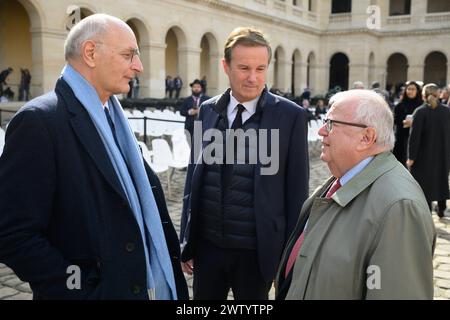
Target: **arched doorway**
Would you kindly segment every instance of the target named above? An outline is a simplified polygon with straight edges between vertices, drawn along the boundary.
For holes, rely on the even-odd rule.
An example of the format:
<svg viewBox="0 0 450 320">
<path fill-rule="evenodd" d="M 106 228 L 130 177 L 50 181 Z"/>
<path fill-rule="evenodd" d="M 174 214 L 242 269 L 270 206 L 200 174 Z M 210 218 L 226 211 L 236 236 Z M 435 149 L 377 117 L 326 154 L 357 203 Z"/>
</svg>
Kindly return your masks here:
<svg viewBox="0 0 450 320">
<path fill-rule="evenodd" d="M 218 46 L 216 38 L 211 33 L 207 33 L 202 37 L 200 47 L 201 47 L 200 64 L 200 73 L 199 77 L 205 78 L 207 86 L 206 87 L 206 95 L 213 96 L 219 93 L 218 90 L 218 81 L 219 67 L 220 55 L 218 50 Z"/>
<path fill-rule="evenodd" d="M 27 10 L 19 1 L 13 0 L 2 0 L 0 4 L 0 71 L 9 67 L 13 67 L 13 73 L 9 76 L 8 85 L 15 94 L 13 100 L 18 100 L 18 91 L 21 79 L 21 69 L 27 69 L 31 72 L 32 78 L 32 84 L 36 82 L 34 78 L 32 39 L 30 31 L 31 27 L 31 23 L 29 14 Z M 31 95 L 35 96 L 36 93 L 32 85 L 31 88 Z"/>
<path fill-rule="evenodd" d="M 330 60 L 330 72 L 329 85 L 329 89 L 332 89 L 338 86 L 343 90 L 348 90 L 349 78 L 349 60 L 347 56 L 343 53 L 335 53 Z"/>
<path fill-rule="evenodd" d="M 434 83 L 441 87 L 446 86 L 447 80 L 447 57 L 443 53 L 438 51 L 434 51 L 427 55 L 425 60 L 424 75 L 424 84 L 430 83 Z"/>
<path fill-rule="evenodd" d="M 139 77 L 139 88 L 137 92 L 136 91 L 134 97 L 139 98 L 148 97 L 150 94 L 149 88 L 150 78 L 149 51 L 148 47 L 149 43 L 149 33 L 146 26 L 143 21 L 137 18 L 131 18 L 126 21 L 135 34 L 137 43 L 141 54 L 140 58 L 143 65 L 144 71 Z"/>
<path fill-rule="evenodd" d="M 399 53 L 394 53 L 388 58 L 387 65 L 387 70 L 386 89 L 392 92 L 398 93 L 402 85 L 407 81 L 408 65 L 408 60 L 403 54 Z M 416 78 L 411 80 L 417 80 Z"/>
<path fill-rule="evenodd" d="M 316 76 L 315 72 L 316 70 L 316 60 L 314 52 L 310 52 L 309 56 L 308 54 L 307 65 L 307 86 L 312 92 L 315 88 L 316 82 L 315 84 Z"/>
<path fill-rule="evenodd" d="M 300 95 L 301 93 L 301 56 L 300 52 L 297 48 L 293 53 L 292 57 L 292 61 L 291 82 L 291 92 L 294 97 Z"/>
<path fill-rule="evenodd" d="M 166 75 L 169 76 L 174 77 L 179 73 L 178 58 L 178 40 L 176 36 L 174 31 L 171 29 L 167 32 L 166 39 L 166 46 L 165 65 Z"/>
<path fill-rule="evenodd" d="M 166 42 L 165 59 L 165 66 L 166 76 L 171 76 L 173 79 L 178 76 L 182 79 L 183 83 L 183 87 L 181 90 L 180 96 L 188 92 L 188 84 L 190 79 L 187 79 L 187 52 L 185 52 L 186 40 L 185 35 L 180 28 L 175 26 L 169 29 L 166 35 L 165 42 Z"/>
<path fill-rule="evenodd" d="M 274 81 L 273 88 L 277 89 L 282 91 L 285 90 L 285 82 L 284 84 L 285 74 L 284 66 L 285 60 L 285 53 L 283 48 L 279 46 L 278 46 L 276 50 L 275 49 L 274 60 Z"/>
</svg>

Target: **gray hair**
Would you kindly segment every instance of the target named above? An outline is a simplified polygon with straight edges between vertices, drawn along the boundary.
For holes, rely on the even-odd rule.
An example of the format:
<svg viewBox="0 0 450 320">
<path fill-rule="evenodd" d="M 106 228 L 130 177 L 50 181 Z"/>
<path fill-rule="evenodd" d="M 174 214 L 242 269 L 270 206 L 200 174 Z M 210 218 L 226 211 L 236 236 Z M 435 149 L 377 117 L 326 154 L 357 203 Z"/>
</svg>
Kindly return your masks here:
<svg viewBox="0 0 450 320">
<path fill-rule="evenodd" d="M 122 22 L 122 20 L 112 16 L 104 14 L 94 14 L 83 19 L 71 29 L 69 33 L 65 42 L 64 48 L 65 60 L 67 61 L 70 59 L 75 59 L 81 56 L 81 52 L 83 43 L 88 40 L 98 40 L 106 34 L 111 22 Z"/>
<path fill-rule="evenodd" d="M 355 81 L 353 84 L 353 89 L 365 89 L 365 86 L 363 82 L 361 81 Z"/>
<path fill-rule="evenodd" d="M 394 125 L 393 113 L 382 96 L 371 90 L 353 90 L 349 91 L 341 92 L 333 96 L 330 101 L 330 106 L 334 101 L 346 98 L 356 99 L 356 114 L 353 116 L 355 121 L 366 125 L 375 128 L 377 136 L 376 144 L 387 150 L 392 150 L 395 142 Z"/>
</svg>

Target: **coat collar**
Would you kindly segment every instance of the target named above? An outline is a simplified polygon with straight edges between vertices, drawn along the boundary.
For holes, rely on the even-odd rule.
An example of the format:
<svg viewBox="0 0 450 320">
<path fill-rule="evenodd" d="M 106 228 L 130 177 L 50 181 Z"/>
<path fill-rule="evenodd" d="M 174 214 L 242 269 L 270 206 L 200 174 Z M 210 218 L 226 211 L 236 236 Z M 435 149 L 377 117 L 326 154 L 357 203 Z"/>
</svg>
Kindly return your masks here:
<svg viewBox="0 0 450 320">
<path fill-rule="evenodd" d="M 381 176 L 395 167 L 397 161 L 391 152 L 384 152 L 375 156 L 373 160 L 368 164 L 366 168 L 359 173 L 337 191 L 331 198 L 338 204 L 343 207 L 344 207 L 355 198 L 376 180 Z M 325 185 L 325 187 L 329 185 L 330 181 L 329 179 Z"/>
<path fill-rule="evenodd" d="M 223 93 L 212 107 L 222 118 L 227 118 L 227 108 L 230 101 L 230 97 L 231 87 L 224 93 Z M 268 91 L 266 86 L 262 92 L 257 104 L 255 114 L 260 115 L 266 106 L 268 104 L 275 103 L 274 97 Z"/>
<path fill-rule="evenodd" d="M 72 116 L 69 121 L 74 130 L 74 132 L 85 149 L 94 162 L 97 167 L 107 181 L 122 198 L 128 202 L 127 198 L 118 179 L 117 175 L 113 167 L 103 143 L 88 113 L 76 98 L 71 88 L 64 79 L 60 78 L 56 84 L 55 90 L 65 101 L 65 105 Z"/>
</svg>

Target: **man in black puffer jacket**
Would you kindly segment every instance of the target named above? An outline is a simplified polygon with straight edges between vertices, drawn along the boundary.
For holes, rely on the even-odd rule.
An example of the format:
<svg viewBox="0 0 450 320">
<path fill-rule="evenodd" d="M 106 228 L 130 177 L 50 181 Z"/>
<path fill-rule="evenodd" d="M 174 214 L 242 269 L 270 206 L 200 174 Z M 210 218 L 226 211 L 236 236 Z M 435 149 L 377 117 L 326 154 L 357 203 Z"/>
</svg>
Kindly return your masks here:
<svg viewBox="0 0 450 320">
<path fill-rule="evenodd" d="M 309 172 L 307 142 L 307 117 L 306 112 L 288 100 L 268 92 L 264 84 L 271 55 L 270 46 L 262 33 L 250 28 L 238 28 L 231 33 L 226 43 L 223 62 L 225 72 L 229 78 L 231 87 L 223 95 L 212 98 L 202 104 L 194 133 L 193 159 L 200 159 L 189 166 L 186 182 L 181 231 L 183 271 L 194 276 L 194 299 L 226 299 L 229 289 L 233 289 L 234 299 L 267 299 L 285 243 L 296 222 L 302 205 L 308 194 Z M 248 136 L 234 145 L 234 133 Z M 198 158 L 195 149 L 202 142 L 202 156 Z M 210 144 L 207 136 L 212 133 L 215 138 Z M 270 164 L 266 155 L 268 149 L 270 156 Z M 260 157 L 253 158 L 257 152 Z"/>
</svg>

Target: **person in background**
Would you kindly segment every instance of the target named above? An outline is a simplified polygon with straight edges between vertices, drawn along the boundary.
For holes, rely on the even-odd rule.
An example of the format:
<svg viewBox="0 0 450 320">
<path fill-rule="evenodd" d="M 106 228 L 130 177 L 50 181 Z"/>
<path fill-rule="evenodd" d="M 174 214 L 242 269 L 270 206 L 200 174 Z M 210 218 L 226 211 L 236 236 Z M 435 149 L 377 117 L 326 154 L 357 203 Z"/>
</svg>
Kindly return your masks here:
<svg viewBox="0 0 450 320">
<path fill-rule="evenodd" d="M 440 103 L 443 105 L 448 105 L 449 99 L 449 93 L 448 88 L 442 88 L 439 97 Z"/>
<path fill-rule="evenodd" d="M 202 90 L 203 94 L 206 95 L 207 95 L 207 79 L 205 74 L 200 81 L 201 82 Z"/>
<path fill-rule="evenodd" d="M 396 138 L 393 153 L 399 162 L 403 164 L 406 167 L 408 141 L 412 119 L 413 112 L 423 103 L 421 89 L 417 83 L 411 80 L 406 86 L 406 88 L 401 100 L 399 102 L 394 108 L 394 114 L 395 136 Z"/>
<path fill-rule="evenodd" d="M 185 99 L 184 100 L 180 110 L 180 114 L 186 117 L 185 122 L 185 128 L 189 133 L 188 143 L 191 145 L 194 131 L 194 121 L 197 117 L 200 109 L 200 105 L 205 101 L 209 99 L 209 97 L 203 94 L 202 89 L 201 80 L 195 79 L 190 85 L 193 94 Z"/>
<path fill-rule="evenodd" d="M 175 98 L 178 99 L 180 95 L 180 92 L 183 86 L 183 82 L 180 76 L 178 74 L 173 80 L 173 84 L 175 91 Z"/>
<path fill-rule="evenodd" d="M 365 89 L 365 86 L 363 82 L 361 81 L 355 81 L 353 84 L 353 89 Z"/>
<path fill-rule="evenodd" d="M 165 93 L 166 97 L 171 98 L 172 98 L 173 95 L 174 85 L 172 77 L 169 75 L 168 74 L 165 80 Z"/>
<path fill-rule="evenodd" d="M 19 89 L 19 101 L 28 101 L 30 97 L 30 91 L 31 75 L 29 70 L 27 69 L 21 69 L 21 79 Z"/>
<path fill-rule="evenodd" d="M 424 104 L 419 107 L 414 111 L 412 125 L 410 131 L 408 146 L 408 155 L 407 166 L 424 191 L 430 211 L 432 210 L 432 201 L 437 201 L 436 214 L 442 218 L 446 209 L 446 200 L 449 199 L 449 184 L 448 179 L 450 167 L 450 109 L 444 106 L 439 103 L 438 88 L 435 84 L 428 84 L 423 87 L 422 93 Z"/>
<path fill-rule="evenodd" d="M 4 96 L 3 95 L 4 85 L 5 87 L 8 85 L 8 81 L 9 75 L 13 72 L 13 68 L 10 67 L 0 72 L 0 97 Z"/>
<path fill-rule="evenodd" d="M 325 104 L 324 99 L 320 98 L 321 99 L 318 99 L 315 111 L 315 116 L 318 120 L 325 116 L 328 110 L 327 106 Z"/>
</svg>

